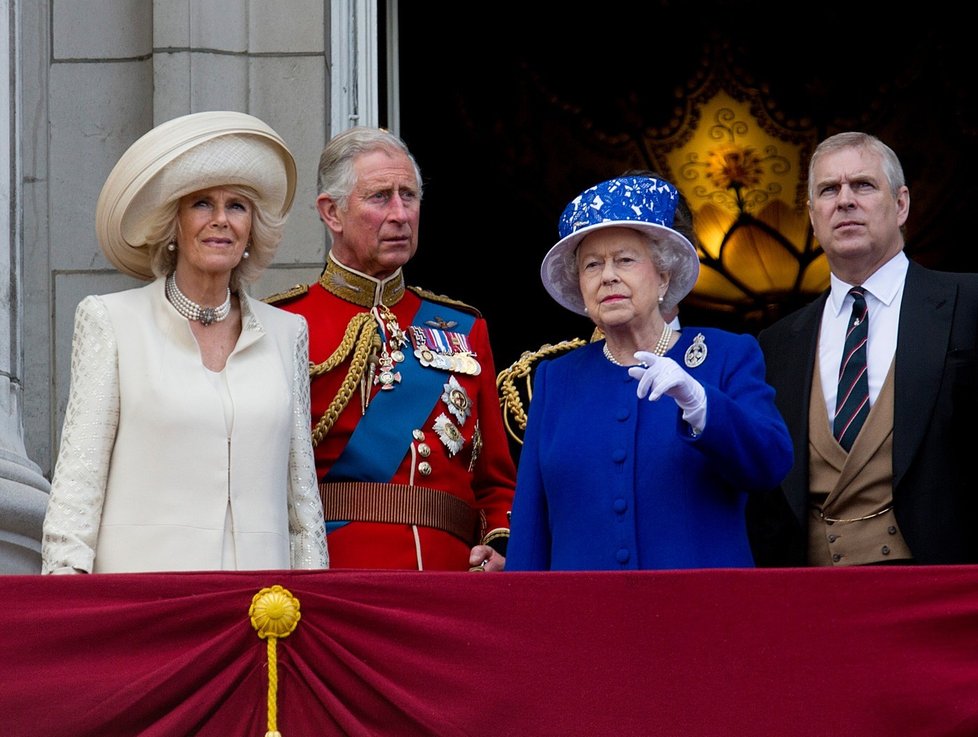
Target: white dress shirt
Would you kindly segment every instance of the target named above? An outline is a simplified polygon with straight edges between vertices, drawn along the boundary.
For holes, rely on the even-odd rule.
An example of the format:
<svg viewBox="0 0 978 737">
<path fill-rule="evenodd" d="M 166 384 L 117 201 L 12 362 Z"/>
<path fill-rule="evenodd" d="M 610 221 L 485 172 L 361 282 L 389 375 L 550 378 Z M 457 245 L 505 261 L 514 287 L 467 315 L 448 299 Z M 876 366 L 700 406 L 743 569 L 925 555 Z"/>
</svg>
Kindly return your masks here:
<svg viewBox="0 0 978 737">
<path fill-rule="evenodd" d="M 875 403 L 894 357 L 897 340 L 900 310 L 909 261 L 902 251 L 876 270 L 862 285 L 865 290 L 869 316 L 867 355 L 869 389 L 871 406 Z M 839 370 L 853 299 L 847 292 L 856 284 L 849 284 L 831 274 L 831 290 L 823 311 L 819 341 L 819 369 L 830 427 L 835 417 Z"/>
</svg>

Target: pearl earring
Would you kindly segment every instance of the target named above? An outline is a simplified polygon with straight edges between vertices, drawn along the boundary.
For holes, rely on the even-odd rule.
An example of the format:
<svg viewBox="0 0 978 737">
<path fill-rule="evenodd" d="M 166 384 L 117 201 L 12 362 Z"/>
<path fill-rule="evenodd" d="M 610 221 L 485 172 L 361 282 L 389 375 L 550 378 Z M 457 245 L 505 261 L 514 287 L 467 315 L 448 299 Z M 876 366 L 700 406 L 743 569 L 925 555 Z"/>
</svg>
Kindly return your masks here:
<svg viewBox="0 0 978 737">
<path fill-rule="evenodd" d="M 661 294 L 658 298 L 658 304 L 660 305 L 663 303 L 664 299 L 664 298 Z"/>
<path fill-rule="evenodd" d="M 244 259 L 248 259 L 250 256 L 250 255 L 248 250 L 245 250 L 242 255 L 243 260 Z"/>
<path fill-rule="evenodd" d="M 174 241 L 170 241 L 167 246 L 167 250 L 170 252 L 174 252 L 176 249 L 176 244 Z"/>
</svg>

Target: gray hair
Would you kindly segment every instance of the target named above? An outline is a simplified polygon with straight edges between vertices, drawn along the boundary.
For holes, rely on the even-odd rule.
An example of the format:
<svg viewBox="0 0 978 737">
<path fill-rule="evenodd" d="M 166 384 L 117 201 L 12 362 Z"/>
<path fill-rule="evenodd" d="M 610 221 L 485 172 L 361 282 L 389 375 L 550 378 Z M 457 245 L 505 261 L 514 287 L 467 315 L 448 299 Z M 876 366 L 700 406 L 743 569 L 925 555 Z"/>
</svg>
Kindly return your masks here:
<svg viewBox="0 0 978 737">
<path fill-rule="evenodd" d="M 657 271 L 669 274 L 669 285 L 660 305 L 661 310 L 667 312 L 676 307 L 686 294 L 677 294 L 680 285 L 688 284 L 698 270 L 698 260 L 690 258 L 689 247 L 678 242 L 681 239 L 665 238 L 634 228 L 642 237 L 648 250 L 653 264 Z M 577 253 L 580 247 L 580 242 L 566 260 L 567 269 L 576 289 L 580 274 Z M 629 227 L 624 222 L 621 227 Z"/>
<path fill-rule="evenodd" d="M 809 203 L 813 202 L 815 198 L 814 166 L 821 156 L 847 149 L 853 148 L 871 151 L 879 156 L 884 174 L 886 178 L 892 194 L 896 196 L 901 187 L 905 186 L 905 176 L 898 156 L 892 149 L 878 138 L 865 132 L 851 131 L 836 134 L 825 139 L 816 147 L 809 161 L 808 176 L 808 193 Z"/>
<path fill-rule="evenodd" d="M 698 262 L 695 258 L 691 260 L 688 255 L 686 247 L 677 245 L 673 240 L 660 240 L 653 236 L 649 236 L 649 244 L 652 260 L 658 271 L 670 274 L 670 282 L 660 307 L 665 313 L 676 307 L 687 294 L 677 295 L 676 291 L 679 285 L 686 284 L 698 271 Z"/>
<path fill-rule="evenodd" d="M 249 258 L 242 258 L 232 271 L 229 286 L 235 293 L 241 288 L 256 281 L 273 260 L 282 239 L 286 217 L 272 215 L 257 204 L 257 191 L 245 186 L 231 185 L 222 188 L 237 196 L 245 199 L 252 205 L 252 224 L 248 248 Z M 147 245 L 152 271 L 156 277 L 167 276 L 176 269 L 177 252 L 168 250 L 167 245 L 177 240 L 179 198 L 158 209 L 156 219 L 147 229 Z"/>
<path fill-rule="evenodd" d="M 357 183 L 354 161 L 359 155 L 380 151 L 390 154 L 403 154 L 411 161 L 416 177 L 419 196 L 422 191 L 422 180 L 419 166 L 402 139 L 386 129 L 358 126 L 346 130 L 334 136 L 322 151 L 318 168 L 317 185 L 319 194 L 328 194 L 340 207 L 345 210 L 349 197 Z"/>
</svg>

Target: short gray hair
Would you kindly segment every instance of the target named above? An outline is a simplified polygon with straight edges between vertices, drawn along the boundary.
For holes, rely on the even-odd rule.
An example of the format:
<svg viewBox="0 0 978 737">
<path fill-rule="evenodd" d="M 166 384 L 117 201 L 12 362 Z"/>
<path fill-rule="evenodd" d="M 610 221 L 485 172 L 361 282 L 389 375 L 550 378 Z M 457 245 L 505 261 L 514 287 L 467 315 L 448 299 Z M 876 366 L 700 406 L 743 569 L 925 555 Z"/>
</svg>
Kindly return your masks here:
<svg viewBox="0 0 978 737">
<path fill-rule="evenodd" d="M 905 178 L 903 168 L 897 155 L 890 147 L 875 136 L 864 132 L 854 131 L 849 131 L 836 134 L 825 139 L 816 147 L 809 161 L 808 176 L 808 193 L 809 203 L 813 202 L 815 198 L 814 168 L 819 158 L 824 155 L 851 148 L 862 149 L 874 152 L 879 156 L 884 174 L 886 178 L 892 194 L 896 196 L 901 187 L 905 186 Z"/>
<path fill-rule="evenodd" d="M 346 130 L 333 137 L 323 150 L 320 157 L 317 180 L 318 194 L 328 194 L 342 209 L 346 208 L 349 197 L 356 185 L 355 160 L 359 155 L 380 151 L 390 154 L 403 154 L 410 160 L 416 176 L 418 192 L 422 193 L 422 182 L 420 168 L 407 146 L 401 138 L 385 129 L 362 126 L 358 126 Z"/>
</svg>

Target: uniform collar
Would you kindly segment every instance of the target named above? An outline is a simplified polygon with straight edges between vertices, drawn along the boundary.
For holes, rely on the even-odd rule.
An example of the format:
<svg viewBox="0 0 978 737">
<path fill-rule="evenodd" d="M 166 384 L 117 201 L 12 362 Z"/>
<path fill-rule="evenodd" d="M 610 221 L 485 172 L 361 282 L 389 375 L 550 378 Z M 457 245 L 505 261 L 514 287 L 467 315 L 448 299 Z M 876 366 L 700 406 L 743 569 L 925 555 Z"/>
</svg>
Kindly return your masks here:
<svg viewBox="0 0 978 737">
<path fill-rule="evenodd" d="M 320 285 L 329 292 L 347 301 L 369 309 L 378 305 L 391 306 L 400 301 L 404 294 L 405 287 L 402 269 L 398 268 L 396 272 L 386 279 L 380 280 L 339 263 L 332 254 L 328 251 L 325 270 L 319 280 Z"/>
</svg>

